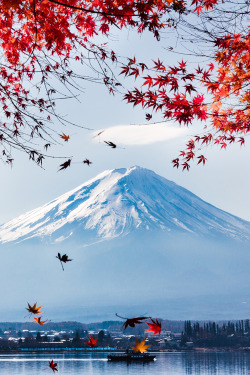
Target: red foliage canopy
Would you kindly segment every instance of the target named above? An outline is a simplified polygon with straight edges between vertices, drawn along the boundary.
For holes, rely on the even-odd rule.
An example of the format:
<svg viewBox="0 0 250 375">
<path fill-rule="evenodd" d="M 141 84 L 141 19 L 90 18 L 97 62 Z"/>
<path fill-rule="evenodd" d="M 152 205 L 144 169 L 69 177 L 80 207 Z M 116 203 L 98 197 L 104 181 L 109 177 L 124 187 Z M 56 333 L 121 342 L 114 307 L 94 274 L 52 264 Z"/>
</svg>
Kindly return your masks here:
<svg viewBox="0 0 250 375">
<path fill-rule="evenodd" d="M 183 170 L 190 170 L 190 161 L 196 160 L 197 164 L 205 165 L 206 159 L 200 150 L 203 146 L 213 143 L 219 145 L 222 149 L 237 141 L 241 146 L 245 142 L 244 137 L 250 130 L 250 36 L 249 29 L 245 26 L 244 19 L 249 13 L 249 5 L 247 1 L 244 5 L 236 4 L 234 8 L 222 1 L 214 0 L 193 0 L 189 7 L 183 6 L 183 12 L 188 11 L 202 19 L 204 25 L 204 29 L 188 24 L 188 31 L 195 32 L 200 43 L 205 39 L 206 44 L 210 43 L 211 48 L 210 61 L 207 65 L 192 67 L 182 60 L 173 66 L 167 66 L 162 60 L 153 61 L 153 65 L 149 67 L 130 59 L 127 65 L 123 65 L 121 73 L 127 76 L 141 77 L 142 81 L 141 87 L 128 91 L 124 99 L 135 106 L 140 105 L 144 108 L 153 112 L 161 112 L 164 120 L 173 120 L 182 125 L 188 126 L 196 120 L 203 122 L 206 129 L 203 134 L 195 137 L 188 141 L 185 150 L 181 151 L 180 155 L 173 160 L 173 165 L 178 168 L 181 162 Z M 152 114 L 146 112 L 146 120 L 152 120 Z M 236 34 L 231 31 L 237 28 L 243 32 Z M 180 24 L 186 28 L 185 21 L 182 17 Z M 191 38 L 195 34 L 190 34 L 189 43 L 193 42 Z M 234 21 L 240 18 L 235 27 Z M 197 51 L 193 54 L 199 55 Z"/>
<path fill-rule="evenodd" d="M 181 0 L 108 0 L 104 2 L 99 0 L 2 0 L 0 11 L 0 43 L 3 53 L 0 65 L 0 105 L 3 112 L 0 127 L 0 141 L 2 145 L 2 160 L 12 164 L 11 148 L 22 150 L 29 154 L 30 158 L 41 165 L 51 141 L 57 142 L 52 135 L 54 131 L 57 137 L 66 140 L 53 128 L 53 119 L 66 123 L 55 111 L 55 104 L 60 90 L 51 84 L 51 78 L 58 80 L 71 96 L 71 88 L 75 87 L 74 79 L 80 76 L 71 70 L 70 64 L 73 60 L 85 64 L 90 58 L 95 60 L 99 68 L 99 76 L 91 79 L 100 80 L 108 87 L 110 93 L 115 92 L 119 84 L 109 66 L 117 60 L 116 52 L 108 50 L 106 44 L 96 45 L 93 40 L 94 36 L 100 34 L 108 36 L 111 27 L 122 28 L 127 27 L 134 28 L 140 33 L 147 29 L 158 39 L 162 29 L 171 28 L 179 31 L 183 28 L 185 36 L 191 44 L 193 35 L 210 45 L 210 62 L 206 66 L 191 68 L 186 61 L 180 61 L 172 66 L 167 66 L 165 62 L 155 59 L 152 67 L 148 68 L 144 63 L 130 58 L 121 71 L 124 76 L 132 76 L 136 79 L 142 79 L 142 85 L 127 92 L 125 99 L 134 105 L 140 105 L 153 113 L 146 113 L 146 119 L 150 122 L 154 111 L 162 112 L 164 120 L 173 120 L 182 125 L 188 125 L 197 120 L 212 128 L 188 142 L 187 147 L 173 162 L 174 166 L 189 170 L 191 160 L 196 160 L 197 164 L 205 165 L 206 157 L 198 151 L 202 146 L 212 143 L 219 144 L 222 149 L 234 142 L 244 143 L 244 135 L 249 132 L 250 98 L 249 82 L 250 78 L 250 34 L 244 20 L 249 13 L 248 2 L 241 4 L 235 3 L 233 8 L 222 0 L 195 0 L 188 2 Z M 34 138 L 44 142 L 45 153 L 32 143 Z M 64 91 L 63 97 L 68 97 Z"/>
<path fill-rule="evenodd" d="M 56 78 L 71 93 L 70 89 L 74 86 L 73 79 L 78 76 L 70 68 L 71 60 L 78 61 L 86 64 L 90 56 L 97 61 L 100 68 L 101 80 L 109 87 L 110 93 L 115 90 L 115 80 L 108 75 L 108 66 L 105 60 L 116 61 L 116 56 L 114 51 L 107 52 L 104 45 L 96 45 L 93 41 L 93 37 L 98 34 L 108 35 L 111 25 L 119 28 L 130 27 L 135 28 L 140 33 L 146 29 L 152 32 L 158 40 L 159 30 L 164 27 L 162 20 L 163 15 L 169 11 L 169 3 L 164 0 L 120 0 L 116 1 L 86 0 L 2 0 L 0 10 L 0 45 L 3 53 L 0 65 L 0 104 L 3 114 L 0 126 L 0 140 L 2 144 L 2 159 L 12 164 L 11 147 L 27 152 L 31 158 L 41 165 L 45 155 L 30 143 L 31 137 L 44 141 L 46 150 L 50 145 L 51 135 L 55 130 L 52 125 L 53 116 L 61 122 L 65 122 L 55 111 L 55 96 L 61 91 L 51 84 L 51 78 Z"/>
</svg>

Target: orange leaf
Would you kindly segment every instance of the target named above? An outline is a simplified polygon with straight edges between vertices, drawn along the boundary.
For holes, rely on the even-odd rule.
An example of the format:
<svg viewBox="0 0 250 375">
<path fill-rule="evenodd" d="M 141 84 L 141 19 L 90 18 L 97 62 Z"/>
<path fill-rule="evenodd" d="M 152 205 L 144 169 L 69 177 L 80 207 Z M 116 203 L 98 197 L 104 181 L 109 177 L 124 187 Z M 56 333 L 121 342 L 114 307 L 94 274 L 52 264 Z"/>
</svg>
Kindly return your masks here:
<svg viewBox="0 0 250 375">
<path fill-rule="evenodd" d="M 38 307 L 36 306 L 37 304 L 36 302 L 32 307 L 28 302 L 28 308 L 26 308 L 28 311 L 29 312 L 32 314 L 37 315 L 41 314 L 43 312 L 40 310 L 42 307 L 43 306 Z"/>
<path fill-rule="evenodd" d="M 146 337 L 142 342 L 141 340 L 140 344 L 135 336 L 135 345 L 134 347 L 130 347 L 135 351 L 133 352 L 138 352 L 143 353 L 147 351 L 145 350 L 151 346 L 152 345 L 145 345 L 146 339 Z"/>
<path fill-rule="evenodd" d="M 66 133 L 61 133 L 63 134 L 59 136 L 65 141 L 68 142 L 68 141 L 70 137 L 71 136 L 64 134 Z"/>
</svg>

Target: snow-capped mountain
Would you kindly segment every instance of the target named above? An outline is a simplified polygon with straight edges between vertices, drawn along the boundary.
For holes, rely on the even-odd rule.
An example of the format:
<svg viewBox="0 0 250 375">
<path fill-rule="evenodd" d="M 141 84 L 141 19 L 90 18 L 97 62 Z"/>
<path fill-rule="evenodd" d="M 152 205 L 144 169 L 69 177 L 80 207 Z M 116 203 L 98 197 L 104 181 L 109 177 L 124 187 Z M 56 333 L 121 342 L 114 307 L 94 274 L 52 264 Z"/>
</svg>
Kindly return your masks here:
<svg viewBox="0 0 250 375">
<path fill-rule="evenodd" d="M 0 289 L 0 314 L 3 319 L 10 319 L 10 310 L 14 320 L 22 319 L 25 305 L 27 301 L 45 306 L 49 319 L 66 320 L 114 319 L 116 311 L 122 314 L 147 314 L 174 319 L 240 319 L 248 317 L 250 300 L 249 291 L 249 276 L 250 258 L 249 253 L 250 223 L 229 214 L 205 202 L 187 190 L 147 169 L 134 167 L 106 171 L 64 195 L 5 224 L 0 227 L 0 282 L 5 287 Z M 73 261 L 65 265 L 64 273 L 56 256 L 58 252 L 68 254 Z"/>
<path fill-rule="evenodd" d="M 235 238 L 250 238 L 250 223 L 227 213 L 207 203 L 187 190 L 147 169 L 136 167 L 108 170 L 100 174 L 76 188 L 46 204 L 0 226 L 0 241 L 3 243 L 11 241 L 20 241 L 32 238 L 49 238 L 53 241 L 60 242 L 76 233 L 83 238 L 90 232 L 96 237 L 109 239 L 130 233 L 135 230 L 148 230 L 159 229 L 167 231 L 180 231 L 198 235 L 207 234 L 215 235 L 220 233 Z"/>
</svg>

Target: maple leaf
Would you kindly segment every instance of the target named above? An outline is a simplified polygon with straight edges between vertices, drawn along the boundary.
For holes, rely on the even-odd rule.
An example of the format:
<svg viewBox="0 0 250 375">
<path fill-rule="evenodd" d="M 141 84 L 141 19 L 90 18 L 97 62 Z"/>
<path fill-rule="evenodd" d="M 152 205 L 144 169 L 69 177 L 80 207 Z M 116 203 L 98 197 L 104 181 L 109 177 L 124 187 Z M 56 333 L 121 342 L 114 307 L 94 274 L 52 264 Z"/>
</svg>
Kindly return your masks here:
<svg viewBox="0 0 250 375">
<path fill-rule="evenodd" d="M 148 89 L 149 88 L 153 85 L 153 81 L 152 77 L 148 75 L 149 76 L 143 77 L 145 81 L 142 86 L 147 85 L 148 85 Z"/>
<path fill-rule="evenodd" d="M 200 138 L 202 140 L 202 144 L 205 144 L 203 143 L 207 144 L 211 142 L 213 138 L 212 134 L 210 132 L 208 135 L 204 135 L 204 136 Z"/>
<path fill-rule="evenodd" d="M 208 64 L 209 68 L 208 71 L 212 71 L 214 69 L 214 65 L 215 64 L 212 63 Z"/>
<path fill-rule="evenodd" d="M 196 70 L 197 74 L 201 74 L 203 71 L 202 67 L 201 69 L 199 65 L 198 64 L 198 68 Z"/>
<path fill-rule="evenodd" d="M 179 158 L 177 158 L 173 160 L 172 159 L 173 167 L 176 167 L 178 170 L 179 166 Z"/>
<path fill-rule="evenodd" d="M 205 155 L 201 155 L 197 157 L 199 161 L 198 161 L 197 165 L 201 163 L 202 162 L 204 166 L 207 159 L 203 156 Z"/>
<path fill-rule="evenodd" d="M 47 320 L 43 321 L 41 321 L 41 317 L 37 317 L 39 318 L 34 318 L 34 321 L 32 322 L 37 323 L 42 326 L 47 322 Z"/>
<path fill-rule="evenodd" d="M 146 337 L 143 341 L 139 342 L 135 336 L 135 345 L 133 348 L 131 345 L 131 348 L 135 351 L 133 352 L 138 352 L 142 353 L 146 352 L 147 348 L 148 348 L 152 345 L 145 345 L 146 339 Z"/>
<path fill-rule="evenodd" d="M 154 336 L 156 334 L 158 334 L 160 335 L 161 331 L 161 321 L 160 323 L 157 319 L 157 317 L 154 321 L 151 317 L 151 323 L 146 322 L 146 323 L 150 328 L 145 331 L 149 331 L 153 332 Z"/>
<path fill-rule="evenodd" d="M 60 262 L 63 270 L 64 272 L 64 268 L 62 263 L 66 263 L 70 261 L 72 261 L 72 259 L 69 259 L 68 256 L 69 255 L 63 254 L 62 257 L 60 253 L 58 253 L 57 257 L 56 255 L 57 260 L 58 258 Z"/>
<path fill-rule="evenodd" d="M 89 167 L 91 163 L 92 165 L 92 162 L 88 159 L 86 158 L 83 162 L 83 163 L 88 165 Z"/>
<path fill-rule="evenodd" d="M 186 162 L 182 164 L 183 168 L 182 170 L 184 171 L 186 168 L 188 172 L 190 168 L 190 165 Z"/>
<path fill-rule="evenodd" d="M 68 142 L 68 141 L 70 138 L 70 136 L 65 134 L 66 133 L 62 133 L 60 136 L 64 141 Z"/>
<path fill-rule="evenodd" d="M 242 137 L 240 137 L 238 141 L 242 147 L 243 144 L 245 144 L 245 139 Z"/>
<path fill-rule="evenodd" d="M 152 119 L 152 115 L 148 113 L 146 115 L 146 120 L 149 121 Z"/>
<path fill-rule="evenodd" d="M 86 342 L 85 343 L 85 344 L 92 348 L 94 348 L 97 344 L 97 339 L 98 341 L 97 337 L 95 340 L 91 334 L 89 337 L 88 335 L 88 340 L 90 341 Z"/>
<path fill-rule="evenodd" d="M 231 136 L 227 138 L 227 142 L 228 140 L 230 144 L 235 142 L 235 137 L 233 136 Z"/>
<path fill-rule="evenodd" d="M 163 71 L 162 72 L 166 71 L 166 69 L 162 62 L 158 59 L 157 63 L 156 61 L 153 61 L 155 65 L 154 68 L 155 69 L 159 71 Z"/>
<path fill-rule="evenodd" d="M 122 70 L 120 74 L 124 74 L 125 76 L 125 77 L 129 74 L 130 68 L 129 66 L 125 66 L 121 67 Z"/>
<path fill-rule="evenodd" d="M 133 76 L 134 74 L 135 78 L 136 79 L 139 75 L 139 69 L 137 68 L 131 68 L 130 71 L 129 76 Z"/>
<path fill-rule="evenodd" d="M 129 58 L 127 59 L 129 60 L 128 65 L 132 65 L 136 63 L 136 58 L 134 57 L 133 59 Z"/>
<path fill-rule="evenodd" d="M 144 69 L 147 69 L 147 67 L 145 63 L 139 63 L 139 64 L 143 73 Z"/>
<path fill-rule="evenodd" d="M 104 141 L 106 144 L 112 148 L 116 148 L 117 147 L 116 144 L 112 143 L 114 142 L 108 141 Z"/>
<path fill-rule="evenodd" d="M 32 314 L 37 315 L 41 314 L 42 312 L 41 310 L 42 306 L 37 307 L 37 301 L 32 307 L 28 302 L 28 308 L 25 309 Z"/>
<path fill-rule="evenodd" d="M 48 143 L 44 145 L 45 150 L 47 151 L 48 147 L 52 146 L 50 145 L 52 144 Z"/>
<path fill-rule="evenodd" d="M 125 319 L 126 320 L 123 325 L 123 326 L 125 330 L 128 326 L 134 328 L 135 326 L 135 324 L 141 324 L 143 319 L 144 320 L 149 319 L 149 317 L 140 317 L 130 318 L 126 318 L 119 316 L 116 312 L 116 316 L 122 319 Z"/>
<path fill-rule="evenodd" d="M 185 70 L 186 65 L 187 63 L 182 60 L 183 61 L 179 62 L 179 66 L 181 70 Z"/>
<path fill-rule="evenodd" d="M 49 361 L 49 367 L 54 371 L 52 372 L 58 371 L 57 367 L 57 363 L 54 363 L 53 360 L 51 361 Z"/>
<path fill-rule="evenodd" d="M 196 91 L 196 89 L 192 86 L 194 85 L 189 84 L 184 86 L 186 89 L 186 93 L 187 91 L 190 95 L 192 91 Z"/>
<path fill-rule="evenodd" d="M 68 159 L 68 160 L 60 165 L 61 168 L 57 171 L 59 171 L 65 169 L 69 167 L 71 163 L 71 159 Z"/>
<path fill-rule="evenodd" d="M 208 71 L 204 71 L 202 77 L 202 78 L 204 81 L 208 80 L 208 79 L 211 75 Z"/>
</svg>

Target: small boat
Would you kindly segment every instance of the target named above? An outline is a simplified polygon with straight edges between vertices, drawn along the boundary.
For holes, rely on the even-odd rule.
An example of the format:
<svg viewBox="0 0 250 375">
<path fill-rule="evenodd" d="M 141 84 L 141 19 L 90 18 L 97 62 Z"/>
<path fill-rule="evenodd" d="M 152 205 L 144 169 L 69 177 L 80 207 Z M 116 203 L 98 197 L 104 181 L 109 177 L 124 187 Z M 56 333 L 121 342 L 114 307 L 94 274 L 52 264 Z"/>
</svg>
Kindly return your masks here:
<svg viewBox="0 0 250 375">
<path fill-rule="evenodd" d="M 110 361 L 115 361 L 113 362 L 119 361 L 132 362 L 147 362 L 154 361 L 155 357 L 156 356 L 151 355 L 148 353 L 142 353 L 128 352 L 128 351 L 124 353 L 120 353 L 112 354 L 108 355 L 107 358 Z"/>
</svg>

